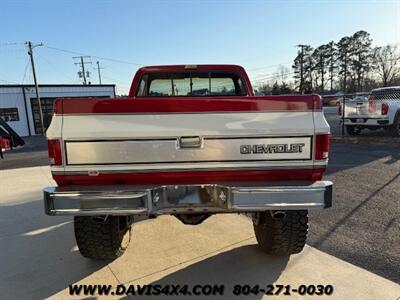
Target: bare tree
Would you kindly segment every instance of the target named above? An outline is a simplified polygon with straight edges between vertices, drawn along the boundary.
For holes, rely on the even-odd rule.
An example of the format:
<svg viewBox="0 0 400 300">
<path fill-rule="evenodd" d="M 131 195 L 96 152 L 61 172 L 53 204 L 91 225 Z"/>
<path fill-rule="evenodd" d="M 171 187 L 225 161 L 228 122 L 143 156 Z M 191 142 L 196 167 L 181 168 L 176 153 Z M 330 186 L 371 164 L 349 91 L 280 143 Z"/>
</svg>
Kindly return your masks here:
<svg viewBox="0 0 400 300">
<path fill-rule="evenodd" d="M 383 86 L 390 86 L 397 77 L 400 77 L 400 52 L 398 46 L 394 45 L 387 45 L 383 47 L 376 47 L 374 53 L 374 59 L 376 71 L 379 77 L 382 82 Z"/>
<path fill-rule="evenodd" d="M 257 90 L 261 93 L 265 95 L 270 95 L 272 92 L 272 86 L 268 83 L 264 83 L 258 87 Z"/>
<path fill-rule="evenodd" d="M 279 65 L 277 68 L 277 70 L 274 75 L 274 77 L 275 81 L 279 81 L 284 82 L 287 80 L 289 73 L 290 75 L 290 70 L 289 68 L 282 65 Z"/>
</svg>

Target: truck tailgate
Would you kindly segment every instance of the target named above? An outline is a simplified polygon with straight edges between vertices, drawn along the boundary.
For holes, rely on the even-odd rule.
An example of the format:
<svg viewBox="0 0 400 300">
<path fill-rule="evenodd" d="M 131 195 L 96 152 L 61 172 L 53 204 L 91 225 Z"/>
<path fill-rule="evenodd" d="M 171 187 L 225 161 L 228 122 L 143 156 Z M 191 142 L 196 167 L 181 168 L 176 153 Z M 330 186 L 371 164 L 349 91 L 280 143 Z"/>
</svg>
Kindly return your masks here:
<svg viewBox="0 0 400 300">
<path fill-rule="evenodd" d="M 64 100 L 61 114 L 56 112 L 55 119 L 48 131 L 49 138 L 57 132 L 63 132 L 61 137 L 63 153 L 63 167 L 52 166 L 53 174 L 63 176 L 74 175 L 94 177 L 108 174 L 120 174 L 120 179 L 127 178 L 130 173 L 193 171 L 250 170 L 261 171 L 288 169 L 313 169 L 315 164 L 313 154 L 315 133 L 329 133 L 329 128 L 321 112 L 305 108 L 304 103 L 298 100 L 290 107 L 291 101 L 282 101 L 281 105 L 273 104 L 265 105 L 265 99 L 252 99 L 248 110 L 239 109 L 235 110 L 235 105 L 230 102 L 229 110 L 225 106 L 209 111 L 199 110 L 199 106 L 188 107 L 188 100 L 179 100 L 187 108 L 170 111 L 161 111 L 160 107 L 170 100 L 163 99 L 164 102 L 150 112 L 132 104 L 131 109 L 115 112 L 111 108 L 106 113 L 100 109 L 77 112 L 69 112 L 65 102 L 74 100 Z M 90 101 L 116 106 L 120 100 L 79 100 Z M 124 100 L 126 106 L 126 101 L 139 101 L 143 103 L 148 100 Z M 324 167 L 327 162 L 323 162 L 319 167 Z M 255 105 L 261 102 L 265 106 Z"/>
<path fill-rule="evenodd" d="M 369 118 L 380 117 L 381 115 L 381 103 L 377 103 L 374 101 L 346 101 L 344 113 L 344 117 L 347 118 Z"/>
</svg>

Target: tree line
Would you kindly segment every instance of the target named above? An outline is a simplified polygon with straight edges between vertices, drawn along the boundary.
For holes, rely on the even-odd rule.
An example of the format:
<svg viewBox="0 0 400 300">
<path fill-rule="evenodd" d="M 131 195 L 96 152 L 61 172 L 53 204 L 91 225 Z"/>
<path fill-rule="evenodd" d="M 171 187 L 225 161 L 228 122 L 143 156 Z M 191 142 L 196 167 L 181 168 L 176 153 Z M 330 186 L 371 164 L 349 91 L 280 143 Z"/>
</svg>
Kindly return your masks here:
<svg viewBox="0 0 400 300">
<path fill-rule="evenodd" d="M 309 44 L 298 45 L 298 51 L 292 66 L 292 72 L 287 68 L 280 66 L 277 71 L 272 82 L 261 84 L 259 90 L 267 94 L 306 93 L 319 93 L 323 94 L 332 93 L 340 91 L 344 93 L 367 92 L 374 88 L 387 86 L 400 85 L 400 50 L 398 45 L 372 46 L 372 39 L 368 32 L 361 30 L 350 36 L 343 37 L 337 42 L 332 41 L 326 44 L 320 45 L 314 48 Z M 287 81 L 288 75 L 293 75 L 293 81 Z"/>
</svg>

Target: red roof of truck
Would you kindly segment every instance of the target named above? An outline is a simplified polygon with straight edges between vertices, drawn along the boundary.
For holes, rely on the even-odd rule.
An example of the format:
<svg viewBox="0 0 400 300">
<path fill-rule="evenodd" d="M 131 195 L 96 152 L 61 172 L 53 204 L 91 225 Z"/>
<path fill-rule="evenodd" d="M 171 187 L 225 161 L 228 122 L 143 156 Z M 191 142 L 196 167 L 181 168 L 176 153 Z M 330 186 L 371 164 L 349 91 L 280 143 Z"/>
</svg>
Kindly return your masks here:
<svg viewBox="0 0 400 300">
<path fill-rule="evenodd" d="M 201 70 L 199 71 L 208 70 L 233 71 L 236 72 L 245 72 L 244 68 L 238 65 L 218 64 L 188 64 L 186 65 L 167 65 L 149 66 L 143 67 L 138 70 L 140 71 L 145 72 L 170 71 L 175 71 L 196 70 Z"/>
</svg>

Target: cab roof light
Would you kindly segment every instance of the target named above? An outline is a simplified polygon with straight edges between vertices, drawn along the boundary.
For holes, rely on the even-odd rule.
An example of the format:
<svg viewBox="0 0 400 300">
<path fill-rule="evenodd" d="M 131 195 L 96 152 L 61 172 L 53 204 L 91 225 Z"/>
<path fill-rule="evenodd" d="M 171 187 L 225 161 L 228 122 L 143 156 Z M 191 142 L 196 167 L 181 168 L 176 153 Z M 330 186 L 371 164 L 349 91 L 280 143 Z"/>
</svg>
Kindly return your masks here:
<svg viewBox="0 0 400 300">
<path fill-rule="evenodd" d="M 197 69 L 197 65 L 185 65 L 185 69 L 191 70 L 192 69 Z"/>
</svg>

